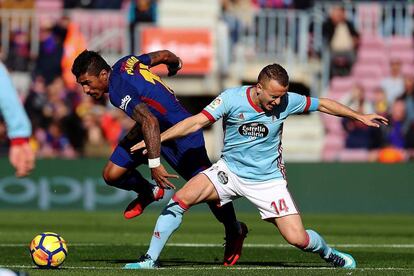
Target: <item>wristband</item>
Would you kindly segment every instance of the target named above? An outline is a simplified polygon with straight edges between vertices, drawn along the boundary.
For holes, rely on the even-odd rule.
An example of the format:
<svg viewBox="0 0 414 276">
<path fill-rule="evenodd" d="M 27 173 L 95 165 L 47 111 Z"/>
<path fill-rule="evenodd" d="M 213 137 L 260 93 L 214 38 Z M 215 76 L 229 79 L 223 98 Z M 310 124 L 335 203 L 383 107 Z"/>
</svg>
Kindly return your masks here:
<svg viewBox="0 0 414 276">
<path fill-rule="evenodd" d="M 160 157 L 156 158 L 150 159 L 148 159 L 148 164 L 149 168 L 155 168 L 161 165 L 160 161 Z"/>
<path fill-rule="evenodd" d="M 21 137 L 17 137 L 19 138 L 12 138 L 10 142 L 11 142 L 11 146 L 16 146 L 28 143 L 29 142 L 29 138 Z"/>
</svg>

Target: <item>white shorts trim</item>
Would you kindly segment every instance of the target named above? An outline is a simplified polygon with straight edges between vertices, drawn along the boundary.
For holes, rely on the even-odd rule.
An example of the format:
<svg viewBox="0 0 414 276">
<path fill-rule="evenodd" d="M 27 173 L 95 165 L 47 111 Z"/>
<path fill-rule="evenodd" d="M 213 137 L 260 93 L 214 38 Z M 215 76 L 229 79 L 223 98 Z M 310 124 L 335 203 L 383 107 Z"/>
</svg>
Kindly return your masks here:
<svg viewBox="0 0 414 276">
<path fill-rule="evenodd" d="M 208 169 L 204 170 L 202 173 L 206 175 L 214 185 L 219 197 L 221 206 L 240 197 L 245 197 L 257 207 L 260 213 L 262 219 L 286 216 L 299 213 L 293 200 L 287 188 L 287 182 L 282 179 L 278 179 L 262 182 L 249 182 L 239 177 L 230 171 L 224 161 L 221 159 Z"/>
</svg>

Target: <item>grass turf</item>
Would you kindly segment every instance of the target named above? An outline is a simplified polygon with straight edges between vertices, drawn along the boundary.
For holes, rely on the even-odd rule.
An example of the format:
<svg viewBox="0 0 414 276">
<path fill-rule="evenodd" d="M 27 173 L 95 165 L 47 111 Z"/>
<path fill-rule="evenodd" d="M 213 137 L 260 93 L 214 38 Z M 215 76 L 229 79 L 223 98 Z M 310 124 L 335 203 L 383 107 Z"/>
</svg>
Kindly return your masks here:
<svg viewBox="0 0 414 276">
<path fill-rule="evenodd" d="M 32 211 L 4 211 L 0 212 L 0 266 L 29 273 L 31 275 L 196 275 L 314 275 L 414 275 L 414 216 L 392 215 L 383 216 L 363 215 L 304 215 L 305 227 L 314 229 L 321 233 L 328 243 L 341 250 L 351 253 L 358 262 L 358 269 L 351 271 L 340 269 L 333 269 L 317 256 L 288 246 L 271 224 L 262 222 L 256 213 L 238 213 L 239 219 L 246 222 L 250 231 L 245 243 L 242 257 L 236 266 L 228 268 L 222 266 L 223 246 L 223 229 L 210 213 L 190 211 L 184 218 L 184 222 L 181 227 L 173 236 L 161 256 L 162 269 L 154 271 L 126 271 L 121 269 L 125 263 L 135 261 L 138 256 L 146 252 L 158 212 L 148 212 L 138 218 L 131 220 L 124 220 L 121 212 L 93 212 L 71 211 L 48 212 Z M 32 264 L 28 250 L 28 244 L 36 234 L 48 231 L 59 233 L 68 242 L 69 254 L 62 268 L 51 270 L 38 269 Z"/>
</svg>

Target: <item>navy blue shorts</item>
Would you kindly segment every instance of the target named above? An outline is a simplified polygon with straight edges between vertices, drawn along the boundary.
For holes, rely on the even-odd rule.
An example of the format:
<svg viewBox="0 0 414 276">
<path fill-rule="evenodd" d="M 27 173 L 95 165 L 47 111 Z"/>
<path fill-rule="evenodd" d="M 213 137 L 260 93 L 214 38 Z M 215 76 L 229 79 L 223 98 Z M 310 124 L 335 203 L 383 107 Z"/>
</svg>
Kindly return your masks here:
<svg viewBox="0 0 414 276">
<path fill-rule="evenodd" d="M 209 159 L 205 148 L 203 135 L 201 130 L 185 137 L 170 141 L 164 142 L 161 146 L 161 156 L 169 163 L 172 168 L 186 180 L 188 180 L 201 171 L 208 168 L 212 165 Z M 141 151 L 134 154 L 130 153 L 130 148 L 136 143 L 143 140 L 143 135 L 140 133 L 133 138 L 126 136 L 118 145 L 115 149 L 110 158 L 113 163 L 121 167 L 129 169 L 135 168 L 143 164 L 148 165 L 148 160 L 147 156 L 143 155 Z"/>
</svg>

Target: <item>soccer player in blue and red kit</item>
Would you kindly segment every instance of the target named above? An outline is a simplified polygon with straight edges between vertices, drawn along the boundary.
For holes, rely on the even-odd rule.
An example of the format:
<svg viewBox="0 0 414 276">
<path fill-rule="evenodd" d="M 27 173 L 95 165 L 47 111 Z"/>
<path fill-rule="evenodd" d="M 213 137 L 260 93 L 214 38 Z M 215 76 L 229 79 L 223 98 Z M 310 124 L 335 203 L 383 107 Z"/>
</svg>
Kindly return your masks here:
<svg viewBox="0 0 414 276">
<path fill-rule="evenodd" d="M 72 67 L 72 72 L 85 93 L 99 100 L 105 93 L 109 93 L 109 98 L 112 104 L 122 110 L 131 118 L 136 121 L 135 125 L 116 147 L 105 167 L 103 173 L 103 178 L 107 184 L 121 189 L 135 191 L 139 196 L 129 204 L 124 213 L 125 218 L 129 219 L 140 215 L 148 204 L 163 197 L 165 189 L 176 187 L 167 179 L 179 177 L 168 173 L 160 162 L 160 154 L 184 179 L 188 180 L 211 165 L 205 149 L 203 135 L 201 130 L 176 140 L 160 145 L 160 132 L 191 116 L 180 104 L 173 91 L 162 81 L 160 77 L 152 73 L 148 68 L 161 64 L 166 64 L 170 76 L 174 75 L 181 69 L 182 63 L 179 57 L 167 50 L 158 51 L 138 56 L 130 55 L 122 58 L 111 68 L 103 58 L 97 52 L 85 50 L 75 60 Z M 237 221 L 232 203 L 219 207 L 214 203 L 210 203 L 210 208 L 218 220 L 225 225 L 226 241 L 224 260 L 224 265 L 233 265 L 240 256 L 243 242 L 248 230 L 245 224 Z M 131 154 L 130 149 L 133 145 L 142 140 L 146 142 L 148 154 L 146 158 L 141 154 Z M 135 168 L 143 164 L 147 164 L 151 170 L 151 176 L 158 185 L 153 185 L 138 172 Z"/>
</svg>

